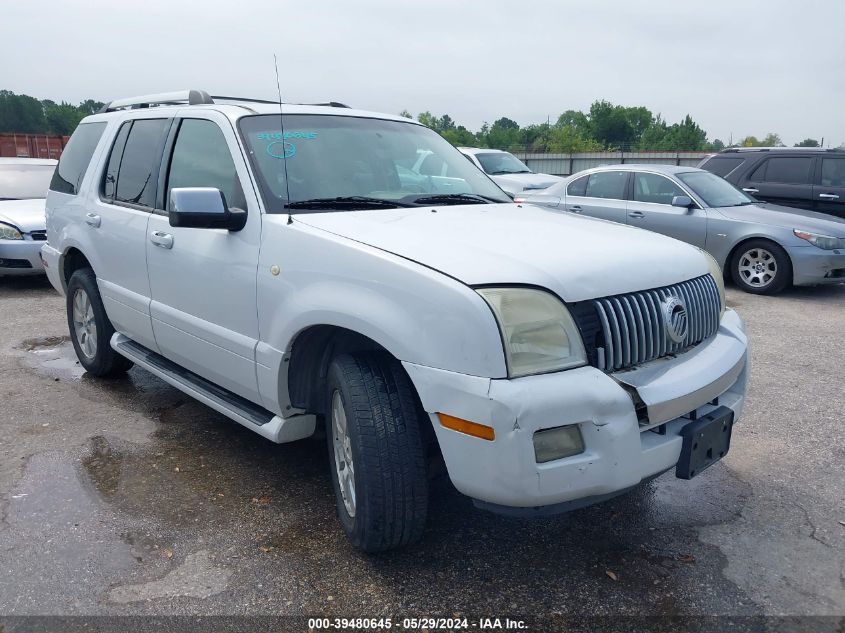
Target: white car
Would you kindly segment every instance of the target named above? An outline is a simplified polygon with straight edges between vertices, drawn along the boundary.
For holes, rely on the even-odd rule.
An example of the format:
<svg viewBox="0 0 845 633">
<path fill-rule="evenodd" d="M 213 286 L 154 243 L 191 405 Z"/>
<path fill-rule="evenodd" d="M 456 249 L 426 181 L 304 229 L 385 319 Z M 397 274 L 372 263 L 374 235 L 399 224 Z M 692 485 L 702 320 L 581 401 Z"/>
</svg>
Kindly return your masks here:
<svg viewBox="0 0 845 633">
<path fill-rule="evenodd" d="M 42 250 L 51 283 L 65 295 L 71 338 L 82 366 L 94 376 L 114 375 L 136 364 L 274 443 L 304 439 L 325 428 L 339 519 L 353 544 L 367 551 L 387 550 L 420 539 L 426 522 L 429 461 L 443 459 L 453 485 L 483 508 L 506 513 L 537 514 L 563 511 L 612 497 L 672 468 L 682 479 L 695 476 L 728 452 L 732 427 L 741 414 L 746 391 L 747 339 L 740 316 L 726 308 L 721 274 L 713 258 L 694 246 L 633 228 L 516 204 L 434 131 L 405 118 L 337 107 L 236 102 L 194 91 L 119 100 L 81 123 L 62 155 L 47 203 L 48 242 Z M 397 168 L 417 159 L 420 150 L 432 152 L 448 165 L 449 178 L 463 179 L 463 192 L 420 192 L 403 184 Z"/>
<path fill-rule="evenodd" d="M 49 159 L 9 158 L 0 158 L 0 276 L 13 276 L 43 274 L 43 267 L 40 257 L 40 250 L 46 237 L 45 214 L 45 198 L 57 161 Z"/>
<path fill-rule="evenodd" d="M 501 150 L 463 147 L 458 148 L 470 161 L 487 174 L 506 192 L 512 197 L 523 191 L 535 191 L 544 189 L 562 181 L 562 177 L 546 174 L 534 173 L 521 161 L 512 154 Z"/>
</svg>

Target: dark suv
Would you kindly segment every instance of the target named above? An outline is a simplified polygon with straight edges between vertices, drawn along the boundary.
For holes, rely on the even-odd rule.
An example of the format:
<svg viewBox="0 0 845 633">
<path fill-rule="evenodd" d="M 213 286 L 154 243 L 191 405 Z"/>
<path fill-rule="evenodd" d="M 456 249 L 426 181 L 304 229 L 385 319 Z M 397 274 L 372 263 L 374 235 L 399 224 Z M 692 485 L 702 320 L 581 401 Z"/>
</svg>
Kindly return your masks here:
<svg viewBox="0 0 845 633">
<path fill-rule="evenodd" d="M 758 199 L 772 203 L 816 211 L 845 218 L 845 151 L 837 149 L 809 148 L 730 148 L 704 159 L 698 166 L 726 179 Z"/>
</svg>

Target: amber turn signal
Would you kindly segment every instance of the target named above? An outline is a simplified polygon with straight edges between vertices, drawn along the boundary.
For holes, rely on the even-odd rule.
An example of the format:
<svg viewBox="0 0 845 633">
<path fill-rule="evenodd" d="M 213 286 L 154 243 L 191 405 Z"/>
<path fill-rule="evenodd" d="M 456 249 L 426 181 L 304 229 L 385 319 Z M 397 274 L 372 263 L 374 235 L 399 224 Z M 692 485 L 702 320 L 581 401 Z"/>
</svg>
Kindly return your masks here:
<svg viewBox="0 0 845 633">
<path fill-rule="evenodd" d="M 438 413 L 438 415 L 441 425 L 449 429 L 472 436 L 491 441 L 495 440 L 495 432 L 493 428 L 488 426 L 466 420 L 443 413 Z"/>
</svg>

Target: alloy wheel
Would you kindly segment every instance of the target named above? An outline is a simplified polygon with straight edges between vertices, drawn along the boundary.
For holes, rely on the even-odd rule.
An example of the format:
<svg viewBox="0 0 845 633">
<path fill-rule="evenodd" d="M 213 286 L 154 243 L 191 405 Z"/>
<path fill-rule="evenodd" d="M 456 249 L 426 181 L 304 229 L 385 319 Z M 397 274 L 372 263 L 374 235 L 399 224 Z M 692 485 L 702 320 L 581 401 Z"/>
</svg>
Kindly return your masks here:
<svg viewBox="0 0 845 633">
<path fill-rule="evenodd" d="M 356 502 L 354 472 L 354 466 L 352 456 L 351 442 L 348 432 L 347 420 L 342 398 L 340 391 L 336 390 L 332 393 L 331 408 L 332 432 L 332 443 L 334 451 L 335 468 L 342 499 L 346 510 L 349 516 L 354 518 L 356 510 Z"/>
<path fill-rule="evenodd" d="M 738 272 L 742 280 L 750 287 L 760 289 L 769 286 L 774 280 L 778 271 L 777 261 L 771 252 L 763 248 L 756 247 L 747 251 L 740 256 L 738 263 Z"/>
<path fill-rule="evenodd" d="M 87 359 L 92 359 L 95 357 L 97 350 L 97 335 L 96 322 L 92 304 L 87 294 L 81 287 L 74 292 L 73 301 L 72 317 L 76 339 L 80 349 Z"/>
</svg>

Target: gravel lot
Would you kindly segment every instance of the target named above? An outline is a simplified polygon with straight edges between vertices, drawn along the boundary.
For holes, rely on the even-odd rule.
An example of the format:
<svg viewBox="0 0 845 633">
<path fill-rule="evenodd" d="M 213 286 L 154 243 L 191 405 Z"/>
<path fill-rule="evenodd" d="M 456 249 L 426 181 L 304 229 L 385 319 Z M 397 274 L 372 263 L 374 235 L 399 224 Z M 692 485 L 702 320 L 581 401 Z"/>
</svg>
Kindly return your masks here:
<svg viewBox="0 0 845 633">
<path fill-rule="evenodd" d="M 324 444 L 311 440 L 276 447 L 137 368 L 126 378 L 107 382 L 83 376 L 68 343 L 63 301 L 44 280 L 0 281 L 0 615 L 69 614 L 332 614 L 349 616 L 462 614 L 507 615 L 845 615 L 845 394 L 845 286 L 797 289 L 775 298 L 756 297 L 728 288 L 728 300 L 748 322 L 752 344 L 753 376 L 745 415 L 726 459 L 689 483 L 669 473 L 615 501 L 550 519 L 519 520 L 483 513 L 443 481 L 434 490 L 428 530 L 422 543 L 395 554 L 367 557 L 351 549 L 336 522 Z M 839 617 L 814 622 L 822 630 L 841 631 Z"/>
</svg>

